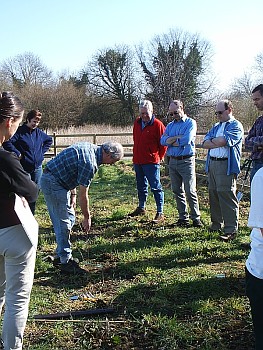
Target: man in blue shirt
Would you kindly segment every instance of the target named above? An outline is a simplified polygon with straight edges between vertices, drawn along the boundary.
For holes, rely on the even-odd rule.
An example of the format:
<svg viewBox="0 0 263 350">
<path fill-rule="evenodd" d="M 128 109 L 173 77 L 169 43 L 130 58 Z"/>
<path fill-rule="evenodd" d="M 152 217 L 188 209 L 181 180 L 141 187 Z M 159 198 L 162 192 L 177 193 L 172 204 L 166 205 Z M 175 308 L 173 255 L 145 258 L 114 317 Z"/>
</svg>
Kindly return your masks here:
<svg viewBox="0 0 263 350">
<path fill-rule="evenodd" d="M 83 142 L 72 145 L 61 152 L 54 158 L 47 163 L 41 179 L 41 188 L 44 195 L 56 237 L 57 247 L 56 252 L 57 256 L 53 260 L 53 264 L 59 267 L 61 272 L 70 274 L 81 272 L 77 259 L 73 259 L 70 240 L 70 232 L 75 222 L 76 188 L 79 185 L 79 200 L 80 206 L 83 216 L 82 226 L 85 232 L 89 232 L 91 225 L 91 217 L 89 205 L 88 189 L 95 174 L 101 164 L 113 164 L 122 158 L 124 154 L 122 144 L 112 142 L 104 143 L 101 147 L 87 142 Z"/>
<path fill-rule="evenodd" d="M 217 105 L 215 113 L 219 121 L 210 130 L 206 135 L 203 142 L 203 147 L 209 150 L 206 162 L 206 172 L 208 173 L 209 193 L 211 223 L 210 231 L 221 231 L 223 228 L 223 234 L 219 237 L 224 241 L 228 241 L 235 238 L 238 228 L 238 220 L 239 210 L 238 201 L 236 195 L 236 180 L 237 176 L 240 172 L 240 162 L 242 147 L 242 141 L 244 133 L 242 124 L 233 117 L 232 112 L 232 103 L 228 100 L 220 100 Z"/>
<path fill-rule="evenodd" d="M 195 141 L 197 128 L 196 121 L 188 117 L 184 112 L 182 100 L 175 100 L 170 103 L 168 114 L 175 119 L 168 124 L 161 138 L 161 144 L 168 147 L 166 154 L 169 158 L 169 173 L 171 180 L 171 184 L 172 190 L 175 196 L 179 218 L 176 224 L 179 226 L 183 226 L 187 227 L 190 225 L 186 199 L 187 198 L 190 209 L 190 216 L 193 221 L 193 227 L 201 227 L 200 215 L 198 199 L 196 189 L 195 158 Z"/>
</svg>

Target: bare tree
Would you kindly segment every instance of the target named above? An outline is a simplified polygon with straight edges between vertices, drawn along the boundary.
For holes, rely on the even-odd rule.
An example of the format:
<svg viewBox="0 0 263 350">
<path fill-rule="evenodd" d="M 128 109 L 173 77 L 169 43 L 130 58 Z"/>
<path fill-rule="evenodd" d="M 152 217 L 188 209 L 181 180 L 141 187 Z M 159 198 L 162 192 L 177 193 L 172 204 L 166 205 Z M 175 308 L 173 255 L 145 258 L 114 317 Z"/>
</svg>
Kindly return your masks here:
<svg viewBox="0 0 263 350">
<path fill-rule="evenodd" d="M 56 86 L 45 88 L 46 98 L 42 100 L 40 106 L 45 112 L 47 119 L 47 126 L 53 130 L 62 128 L 66 128 L 73 125 L 79 125 L 84 106 L 85 106 L 86 100 L 85 88 L 81 89 L 75 87 L 73 83 L 67 81 L 61 80 Z"/>
<path fill-rule="evenodd" d="M 258 54 L 255 59 L 256 63 L 256 68 L 261 75 L 261 79 L 262 78 L 263 70 L 263 52 L 262 52 Z"/>
<path fill-rule="evenodd" d="M 254 80 L 252 77 L 251 73 L 245 72 L 244 72 L 242 76 L 234 81 L 231 88 L 232 94 L 233 95 L 238 98 L 241 97 L 246 98 L 250 98 L 251 96 L 251 94 L 255 84 Z"/>
<path fill-rule="evenodd" d="M 21 88 L 27 85 L 37 85 L 35 84 L 45 85 L 51 82 L 52 78 L 52 71 L 48 69 L 45 65 L 43 65 L 39 57 L 30 52 L 25 52 L 27 53 L 17 55 L 13 58 L 10 58 L 4 61 L 0 67 L 0 71 L 5 74 L 9 81 L 14 86 Z"/>
</svg>

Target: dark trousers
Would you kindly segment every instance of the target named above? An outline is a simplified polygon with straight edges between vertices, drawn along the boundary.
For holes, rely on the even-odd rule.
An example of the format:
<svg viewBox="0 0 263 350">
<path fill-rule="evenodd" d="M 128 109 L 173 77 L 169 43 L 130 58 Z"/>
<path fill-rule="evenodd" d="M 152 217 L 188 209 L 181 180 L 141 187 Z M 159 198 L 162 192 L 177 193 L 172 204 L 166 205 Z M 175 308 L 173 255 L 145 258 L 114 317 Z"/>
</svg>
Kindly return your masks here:
<svg viewBox="0 0 263 350">
<path fill-rule="evenodd" d="M 32 181 L 33 181 L 37 184 L 39 189 L 40 189 L 40 182 L 43 171 L 42 169 L 42 165 L 41 165 L 32 172 L 28 174 L 30 175 Z M 33 215 L 35 214 L 36 202 L 33 202 L 29 203 L 29 206 Z"/>
<path fill-rule="evenodd" d="M 254 330 L 256 345 L 255 350 L 263 350 L 263 279 L 255 278 L 246 268 L 246 293 L 248 297 L 250 302 L 252 318 Z"/>
</svg>

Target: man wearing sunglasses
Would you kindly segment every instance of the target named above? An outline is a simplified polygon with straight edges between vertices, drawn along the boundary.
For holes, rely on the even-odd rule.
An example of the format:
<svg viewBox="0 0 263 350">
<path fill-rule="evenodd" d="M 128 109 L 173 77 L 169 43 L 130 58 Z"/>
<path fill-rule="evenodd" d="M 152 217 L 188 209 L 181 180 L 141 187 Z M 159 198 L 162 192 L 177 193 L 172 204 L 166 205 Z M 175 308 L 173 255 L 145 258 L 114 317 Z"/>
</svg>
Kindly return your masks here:
<svg viewBox="0 0 263 350">
<path fill-rule="evenodd" d="M 190 227 L 189 215 L 187 207 L 187 200 L 190 208 L 190 218 L 192 219 L 194 227 L 201 227 L 200 215 L 198 199 L 196 189 L 195 158 L 195 141 L 197 128 L 196 121 L 188 117 L 184 112 L 182 100 L 175 100 L 170 103 L 168 114 L 170 118 L 173 117 L 173 120 L 167 126 L 164 133 L 161 138 L 161 145 L 168 146 L 167 155 L 169 158 L 169 172 L 172 190 L 175 196 L 179 218 L 176 225 L 182 227 Z"/>
<path fill-rule="evenodd" d="M 215 115 L 216 114 L 218 121 L 209 131 L 206 135 L 203 142 L 203 147 L 208 150 L 206 165 L 206 171 L 208 174 L 208 183 L 211 223 L 210 232 L 221 232 L 220 240 L 229 241 L 235 238 L 238 228 L 238 220 L 239 210 L 238 201 L 236 195 L 236 178 L 240 171 L 240 162 L 242 146 L 242 141 L 244 133 L 242 124 L 233 117 L 232 112 L 232 103 L 228 100 L 222 100 L 217 103 Z"/>
</svg>

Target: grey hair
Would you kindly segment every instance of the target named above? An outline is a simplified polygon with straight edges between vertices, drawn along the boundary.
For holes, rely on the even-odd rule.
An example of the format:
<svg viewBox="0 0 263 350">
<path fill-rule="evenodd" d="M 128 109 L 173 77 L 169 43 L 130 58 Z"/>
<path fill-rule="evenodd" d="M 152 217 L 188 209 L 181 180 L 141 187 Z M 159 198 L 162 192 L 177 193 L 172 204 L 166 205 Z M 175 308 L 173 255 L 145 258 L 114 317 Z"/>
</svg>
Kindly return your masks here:
<svg viewBox="0 0 263 350">
<path fill-rule="evenodd" d="M 119 159 L 123 158 L 124 154 L 123 146 L 120 143 L 116 142 L 109 141 L 102 144 L 102 148 L 107 154 L 111 154 L 111 158 L 121 160 Z"/>
<path fill-rule="evenodd" d="M 151 101 L 147 100 L 142 100 L 139 105 L 139 109 L 144 108 L 148 108 L 146 109 L 152 113 L 153 111 L 153 106 Z"/>
</svg>

